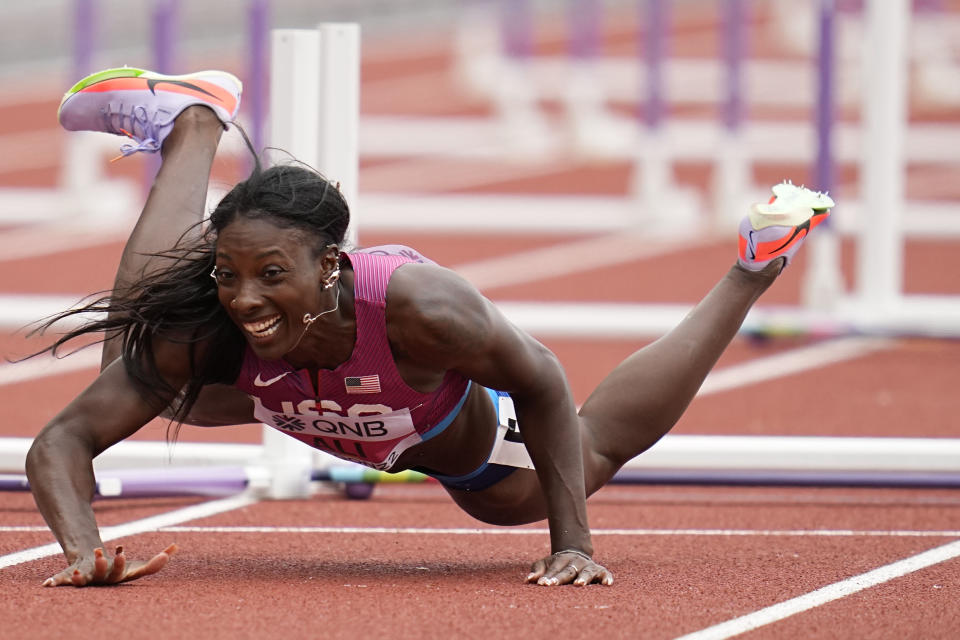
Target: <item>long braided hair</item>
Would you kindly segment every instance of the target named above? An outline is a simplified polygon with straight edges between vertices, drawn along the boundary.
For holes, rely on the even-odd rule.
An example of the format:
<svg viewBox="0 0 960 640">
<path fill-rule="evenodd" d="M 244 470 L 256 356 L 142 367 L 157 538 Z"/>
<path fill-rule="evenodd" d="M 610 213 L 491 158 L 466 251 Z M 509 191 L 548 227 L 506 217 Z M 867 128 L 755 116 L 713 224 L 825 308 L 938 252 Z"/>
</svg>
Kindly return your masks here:
<svg viewBox="0 0 960 640">
<path fill-rule="evenodd" d="M 205 384 L 232 384 L 238 375 L 247 341 L 219 302 L 216 284 L 212 276 L 218 234 L 238 217 L 265 219 L 281 227 L 304 231 L 318 257 L 331 242 L 342 246 L 350 218 L 349 209 L 338 188 L 313 170 L 298 164 L 279 164 L 263 170 L 258 159 L 249 178 L 237 184 L 223 197 L 197 235 L 196 228 L 189 229 L 171 249 L 150 255 L 161 259 L 164 266 L 150 271 L 125 289 L 93 295 L 93 300 L 49 318 L 29 334 L 37 334 L 70 317 L 94 313 L 100 316 L 60 335 L 50 346 L 32 355 L 49 352 L 58 357 L 66 343 L 85 335 L 101 334 L 100 343 L 107 337 L 121 337 L 123 361 L 132 380 L 158 412 L 166 408 L 170 397 L 179 395 L 170 410 L 177 427 L 186 419 Z M 190 378 L 183 389 L 173 389 L 158 370 L 154 355 L 155 339 L 188 345 Z"/>
</svg>

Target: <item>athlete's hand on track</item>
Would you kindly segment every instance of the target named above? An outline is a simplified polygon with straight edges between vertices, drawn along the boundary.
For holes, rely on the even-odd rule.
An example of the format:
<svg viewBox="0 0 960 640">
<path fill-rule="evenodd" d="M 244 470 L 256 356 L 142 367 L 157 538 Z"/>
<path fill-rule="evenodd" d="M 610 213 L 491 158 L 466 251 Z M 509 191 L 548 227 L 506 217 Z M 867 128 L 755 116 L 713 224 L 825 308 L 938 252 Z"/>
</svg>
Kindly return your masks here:
<svg viewBox="0 0 960 640">
<path fill-rule="evenodd" d="M 606 585 L 613 585 L 613 575 L 609 570 L 593 561 L 588 554 L 577 551 L 569 550 L 555 553 L 534 563 L 526 580 L 529 583 L 535 582 L 539 585 L 550 586 L 568 584 L 583 586 L 596 582 Z"/>
<path fill-rule="evenodd" d="M 110 585 L 128 581 L 156 573 L 166 565 L 169 559 L 177 550 L 177 544 L 173 544 L 147 561 L 128 561 L 121 546 L 117 546 L 114 558 L 106 557 L 101 548 L 95 549 L 93 555 L 80 557 L 69 567 L 44 581 L 42 586 L 49 587 L 64 585 L 71 585 L 79 587 L 90 585 Z"/>
</svg>

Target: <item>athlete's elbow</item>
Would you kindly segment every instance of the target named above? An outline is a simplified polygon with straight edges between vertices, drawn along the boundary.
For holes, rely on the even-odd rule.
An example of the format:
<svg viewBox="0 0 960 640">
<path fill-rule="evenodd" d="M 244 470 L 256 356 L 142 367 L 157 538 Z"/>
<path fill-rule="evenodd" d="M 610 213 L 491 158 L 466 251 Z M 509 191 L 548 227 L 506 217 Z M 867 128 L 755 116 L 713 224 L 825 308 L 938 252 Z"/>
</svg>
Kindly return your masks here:
<svg viewBox="0 0 960 640">
<path fill-rule="evenodd" d="M 55 419 L 37 435 L 27 452 L 25 460 L 25 469 L 28 479 L 35 477 L 43 470 L 65 465 L 65 461 L 75 461 L 86 456 L 92 461 L 94 454 L 89 443 L 78 437 L 68 429 L 66 423 L 61 420 Z"/>
<path fill-rule="evenodd" d="M 566 385 L 566 376 L 564 368 L 557 355 L 545 346 L 541 344 L 537 343 L 536 348 L 536 356 L 538 360 L 538 374 L 537 378 L 546 386 L 552 388 L 558 385 Z"/>
<path fill-rule="evenodd" d="M 528 368 L 527 374 L 523 376 L 523 383 L 511 393 L 517 397 L 533 399 L 540 399 L 548 403 L 557 401 L 559 397 L 564 396 L 568 385 L 565 372 L 557 356 L 543 345 L 537 344 L 532 348 L 531 357 L 532 367 Z"/>
</svg>

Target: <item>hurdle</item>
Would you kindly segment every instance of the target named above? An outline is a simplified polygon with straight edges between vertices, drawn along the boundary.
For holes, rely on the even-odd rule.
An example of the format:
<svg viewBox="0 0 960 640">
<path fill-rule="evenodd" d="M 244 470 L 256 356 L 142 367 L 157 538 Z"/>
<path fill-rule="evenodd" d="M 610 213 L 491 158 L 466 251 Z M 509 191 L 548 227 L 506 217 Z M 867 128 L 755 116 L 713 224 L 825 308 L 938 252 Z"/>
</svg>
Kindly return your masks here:
<svg viewBox="0 0 960 640">
<path fill-rule="evenodd" d="M 324 23 L 315 30 L 274 30 L 271 37 L 270 145 L 287 151 L 300 162 L 312 167 L 330 180 L 340 183 L 340 190 L 351 206 L 351 222 L 347 234 L 348 242 L 355 244 L 358 236 L 358 185 L 359 163 L 358 139 L 359 117 L 360 32 L 357 24 Z M 310 473 L 314 467 L 328 464 L 328 460 L 320 453 L 264 424 L 263 428 L 263 459 L 271 472 L 271 498 L 302 497 L 310 494 Z"/>
<path fill-rule="evenodd" d="M 627 464 L 611 479 L 610 484 L 645 485 L 674 485 L 905 488 L 960 488 L 960 439 L 947 439 L 901 438 L 667 435 L 651 449 Z M 171 496 L 222 496 L 248 491 L 262 498 L 303 498 L 313 494 L 317 483 L 341 485 L 347 498 L 360 499 L 369 497 L 375 485 L 436 483 L 423 473 L 407 470 L 392 474 L 341 461 L 309 468 L 305 472 L 306 488 L 292 487 L 289 476 L 276 477 L 276 469 L 264 464 L 264 448 L 257 445 L 198 444 L 179 443 L 175 464 L 155 468 L 156 446 L 150 442 L 122 442 L 95 460 L 96 498 L 137 498 Z M 21 473 L 0 473 L 0 491 L 29 491 L 29 480 Z M 13 453 L 8 444 L 0 452 L 0 470 L 10 469 Z M 24 456 L 31 440 L 16 439 L 15 444 Z M 306 445 L 289 438 L 284 438 L 306 449 Z M 297 460 L 288 456 L 287 464 Z"/>
<path fill-rule="evenodd" d="M 344 195 L 351 204 L 352 221 L 347 237 L 355 244 L 357 236 L 357 178 L 359 170 L 357 135 L 359 112 L 359 27 L 355 24 L 327 24 L 314 29 L 274 30 L 271 34 L 270 145 L 289 152 L 293 158 L 312 167 L 339 184 Z M 225 464 L 244 464 L 256 480 L 249 484 L 271 498 L 303 497 L 311 492 L 311 476 L 326 463 L 318 452 L 264 425 L 262 445 L 194 445 L 187 443 L 170 444 L 162 442 L 121 443 L 94 468 L 114 464 L 135 466 L 141 469 L 159 465 L 176 453 L 176 466 L 195 464 L 209 465 L 215 469 Z M 100 358 L 93 348 L 62 361 L 46 359 L 5 366 L 3 371 L 37 369 L 26 376 L 46 375 L 66 367 L 91 367 Z M 50 313 L 74 306 L 77 300 L 38 300 L 16 296 L 5 299 L 34 317 L 28 319 L 18 314 L 14 320 L 20 327 L 36 320 L 38 308 Z M 7 438 L 0 443 L 0 470 L 22 469 L 30 440 Z M 262 26 L 265 4 L 254 4 L 256 19 Z M 163 5 L 162 10 L 173 11 L 173 3 Z M 91 7 L 90 0 L 83 0 L 84 11 Z M 200 483 L 201 475 L 192 476 Z M 171 13 L 164 20 L 174 20 Z"/>
<path fill-rule="evenodd" d="M 591 198 L 578 204 L 593 211 L 590 230 L 622 230 L 647 221 L 660 193 L 681 194 L 664 178 L 673 162 L 710 158 L 714 159 L 715 228 L 730 224 L 751 203 L 769 198 L 746 178 L 747 162 L 809 160 L 815 189 L 833 189 L 836 163 L 858 164 L 864 181 L 863 198 L 840 196 L 837 212 L 810 240 L 801 307 L 772 308 L 761 304 L 748 318 L 749 332 L 890 335 L 953 337 L 960 335 L 960 300 L 955 296 L 903 295 L 903 244 L 912 237 L 957 236 L 960 228 L 944 204 L 905 201 L 904 192 L 905 161 L 937 163 L 953 162 L 948 153 L 956 134 L 940 135 L 921 126 L 905 127 L 906 30 L 916 21 L 907 0 L 866 0 L 861 11 L 830 0 L 778 4 L 782 27 L 809 51 L 814 62 L 800 78 L 806 80 L 815 117 L 809 126 L 786 125 L 775 131 L 743 121 L 744 104 L 770 104 L 778 93 L 792 94 L 772 66 L 744 60 L 748 40 L 743 28 L 751 3 L 735 0 L 712 3 L 721 13 L 724 46 L 721 91 L 696 93 L 671 79 L 670 71 L 684 69 L 703 82 L 708 68 L 667 61 L 661 30 L 653 29 L 635 59 L 597 59 L 596 31 L 602 4 L 591 0 L 571 0 L 569 35 L 572 43 L 569 61 L 525 55 L 518 64 L 541 99 L 564 99 L 571 94 L 558 78 L 577 78 L 576 69 L 588 64 L 596 76 L 592 86 L 608 99 L 639 102 L 646 106 L 631 135 L 621 136 L 622 147 L 609 150 L 608 157 L 635 161 L 634 198 L 639 196 L 643 213 L 638 216 L 635 201 Z M 844 92 L 836 92 L 838 59 L 849 63 L 849 46 L 843 48 L 846 57 L 835 55 L 836 23 L 840 18 L 844 33 L 863 34 L 863 51 L 884 50 L 882 60 L 871 52 L 861 83 L 846 83 Z M 690 102 L 720 104 L 722 118 L 712 125 L 665 123 L 663 103 L 668 94 Z M 690 307 L 652 308 L 645 305 L 610 305 L 610 310 L 634 318 L 647 309 L 669 321 L 630 332 L 627 321 L 618 324 L 617 335 L 659 336 Z M 857 242 L 856 291 L 846 291 L 840 270 L 839 236 L 851 234 Z M 632 4 L 640 15 L 640 25 L 668 24 L 669 3 L 646 0 Z M 499 19 L 511 25 L 529 25 L 529 2 L 501 2 Z M 854 107 L 861 104 L 863 126 L 834 121 L 835 106 Z M 509 208 L 515 219 L 509 223 L 520 228 L 520 200 L 511 208 L 507 198 L 488 199 L 487 208 Z M 544 304 L 536 324 L 552 324 L 552 331 L 563 331 L 548 319 L 561 307 Z M 558 198 L 542 204 L 560 213 L 578 205 Z M 430 206 L 425 201 L 399 201 L 397 206 L 424 211 Z M 573 105 L 570 111 L 596 113 L 602 106 L 594 95 L 589 109 Z M 680 222 L 691 209 L 679 204 L 667 208 Z M 528 318 L 529 306 L 518 304 L 506 308 Z M 524 19 L 512 21 L 510 12 L 521 5 Z M 765 91 L 750 86 L 751 78 L 769 84 Z M 850 21 L 862 21 L 859 32 L 850 32 Z M 505 48 L 503 65 L 510 66 L 510 48 Z M 668 152 L 658 141 L 666 137 L 671 141 Z M 650 239 L 661 221 L 654 216 Z M 863 88 L 858 95 L 847 88 L 852 84 Z M 722 203 L 730 203 L 729 215 L 722 214 Z M 461 205 L 449 198 L 440 207 Z M 706 233 L 711 226 L 701 218 L 699 223 Z M 571 315 L 568 330 L 578 332 Z M 430 224 L 445 224 L 436 217 L 429 217 Z M 915 18 L 929 20 L 928 11 Z"/>
<path fill-rule="evenodd" d="M 95 134 L 79 132 L 67 139 L 63 152 L 65 159 L 56 189 L 8 187 L 0 189 L 0 223 L 30 226 L 51 224 L 76 233 L 78 245 L 87 240 L 105 234 L 122 232 L 124 216 L 136 205 L 139 196 L 136 189 L 124 181 L 107 179 L 98 158 L 108 150 L 115 151 L 115 145 Z M 91 71 L 92 53 L 95 47 L 94 28 L 96 13 L 95 0 L 75 0 L 73 9 L 72 78 L 79 78 Z"/>
</svg>

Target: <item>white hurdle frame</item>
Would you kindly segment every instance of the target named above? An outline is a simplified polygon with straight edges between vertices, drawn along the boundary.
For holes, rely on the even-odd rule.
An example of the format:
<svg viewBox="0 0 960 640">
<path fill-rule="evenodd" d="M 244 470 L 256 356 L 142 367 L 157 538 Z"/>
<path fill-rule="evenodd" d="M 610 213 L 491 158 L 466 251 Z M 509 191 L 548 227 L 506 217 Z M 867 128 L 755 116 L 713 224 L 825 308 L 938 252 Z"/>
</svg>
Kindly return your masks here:
<svg viewBox="0 0 960 640">
<path fill-rule="evenodd" d="M 863 46 L 863 74 L 861 152 L 862 197 L 857 217 L 856 239 L 857 243 L 856 290 L 839 300 L 832 312 L 834 323 L 858 332 L 877 334 L 907 334 L 946 337 L 960 337 L 960 297 L 947 295 L 907 295 L 903 293 L 904 247 L 906 235 L 903 214 L 907 207 L 905 196 L 908 75 L 908 29 L 911 22 L 911 0 L 867 0 L 865 7 L 865 36 Z"/>
<path fill-rule="evenodd" d="M 862 102 L 863 132 L 863 184 L 862 195 L 863 209 L 859 218 L 857 278 L 858 293 L 863 303 L 880 310 L 895 302 L 902 289 L 903 245 L 899 217 L 904 208 L 905 179 L 904 146 L 906 122 L 907 68 L 906 42 L 910 15 L 910 0 L 869 0 L 866 4 L 866 35 L 863 46 L 864 66 L 864 90 Z"/>
<path fill-rule="evenodd" d="M 271 66 L 269 146 L 291 153 L 292 158 L 313 168 L 337 184 L 351 207 L 352 218 L 346 242 L 354 245 L 357 237 L 356 206 L 358 198 L 359 150 L 360 25 L 349 23 L 320 23 L 315 30 L 272 30 L 271 35 Z M 263 424 L 261 444 L 228 444 L 145 442 L 120 442 L 93 461 L 95 470 L 222 466 L 242 467 L 250 488 L 264 497 L 275 499 L 305 497 L 311 493 L 311 471 L 329 466 L 329 457 Z M 32 442 L 31 438 L 2 438 L 0 442 L 0 471 L 22 472 L 26 454 Z M 31 300 L 27 305 L 32 313 L 38 310 L 37 301 Z M 52 361 L 50 374 L 62 367 Z M 19 368 L 32 364 L 6 366 Z M 58 308 L 65 308 L 75 301 L 71 301 Z"/>
<path fill-rule="evenodd" d="M 269 131 L 269 145 L 290 153 L 296 160 L 312 167 L 338 185 L 354 213 L 358 197 L 359 149 L 360 26 L 352 23 L 322 23 L 314 30 L 279 29 L 271 32 L 271 73 Z M 268 471 L 266 490 L 271 498 L 303 497 L 310 494 L 312 469 L 329 464 L 328 457 L 264 424 L 262 430 L 263 443 L 262 460 Z M 355 243 L 357 222 L 352 218 L 346 242 Z"/>
<path fill-rule="evenodd" d="M 323 23 L 313 30 L 272 30 L 271 35 L 271 68 L 269 145 L 290 153 L 293 158 L 317 170 L 334 182 L 339 182 L 341 190 L 353 209 L 356 205 L 359 167 L 358 136 L 359 116 L 360 33 L 358 24 L 340 23 Z M 220 466 L 242 467 L 250 487 L 264 497 L 275 499 L 305 497 L 311 494 L 311 471 L 329 464 L 329 457 L 263 424 L 262 444 L 134 442 L 120 442 L 93 461 L 95 470 Z M 31 438 L 2 438 L 0 442 L 0 471 L 22 472 L 26 454 L 32 442 Z M 356 240 L 356 220 L 354 216 L 348 234 L 348 243 Z M 34 302 L 27 302 L 32 313 L 38 308 Z M 59 299 L 61 309 L 72 305 Z M 62 367 L 54 361 L 51 373 Z M 7 367 L 30 366 L 30 362 Z"/>
</svg>

